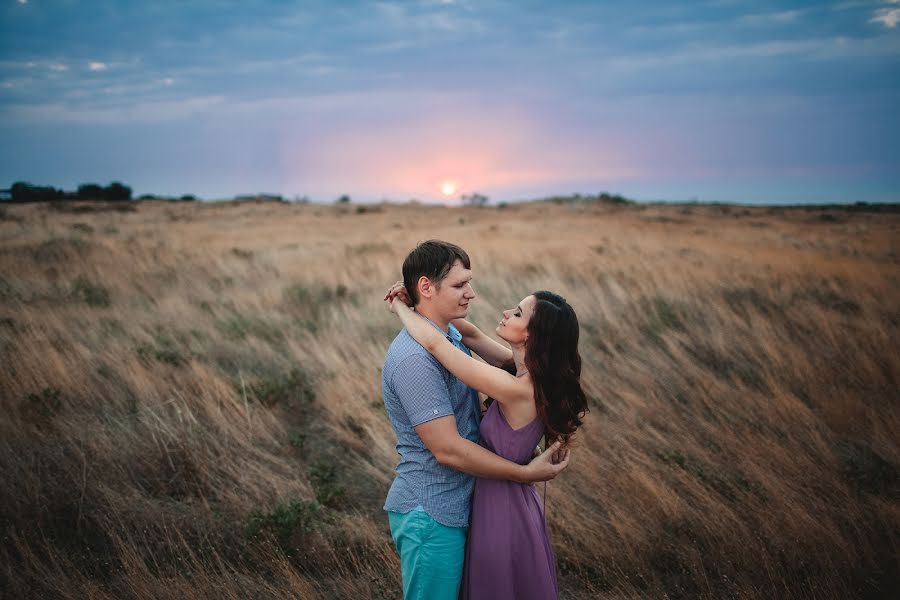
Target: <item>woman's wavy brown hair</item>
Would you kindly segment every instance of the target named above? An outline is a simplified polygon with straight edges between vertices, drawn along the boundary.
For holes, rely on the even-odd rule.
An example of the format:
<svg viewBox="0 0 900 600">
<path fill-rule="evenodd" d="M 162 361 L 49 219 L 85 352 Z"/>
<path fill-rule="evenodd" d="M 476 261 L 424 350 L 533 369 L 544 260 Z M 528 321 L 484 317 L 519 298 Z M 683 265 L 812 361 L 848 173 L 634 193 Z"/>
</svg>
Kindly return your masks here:
<svg viewBox="0 0 900 600">
<path fill-rule="evenodd" d="M 533 292 L 536 302 L 527 327 L 528 336 L 525 348 L 525 365 L 532 377 L 537 413 L 544 424 L 548 443 L 561 439 L 566 443 L 582 423 L 582 419 L 588 411 L 586 395 L 580 383 L 581 359 L 578 349 L 579 325 L 575 312 L 563 297 L 548 291 Z"/>
<path fill-rule="evenodd" d="M 536 301 L 527 329 L 528 337 L 525 347 L 525 366 L 532 377 L 537 414 L 544 425 L 548 445 L 560 438 L 566 444 L 580 425 L 583 417 L 588 411 L 586 394 L 580 384 L 581 360 L 578 350 L 579 326 L 576 314 L 564 298 L 547 290 L 532 293 Z M 512 374 L 516 372 L 515 364 L 511 360 L 501 367 Z M 488 407 L 494 400 L 489 397 L 484 404 Z"/>
</svg>

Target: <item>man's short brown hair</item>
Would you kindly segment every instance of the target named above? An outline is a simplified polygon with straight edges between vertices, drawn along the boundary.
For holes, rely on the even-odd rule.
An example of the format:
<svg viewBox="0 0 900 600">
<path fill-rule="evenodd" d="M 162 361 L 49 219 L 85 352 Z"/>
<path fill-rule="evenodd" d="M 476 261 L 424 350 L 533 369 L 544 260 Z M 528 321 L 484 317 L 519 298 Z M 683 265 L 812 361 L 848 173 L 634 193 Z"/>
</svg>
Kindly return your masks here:
<svg viewBox="0 0 900 600">
<path fill-rule="evenodd" d="M 407 256 L 403 263 L 402 269 L 404 285 L 414 305 L 418 304 L 420 299 L 417 288 L 417 282 L 423 275 L 439 286 L 441 281 L 446 277 L 456 260 L 459 260 L 466 269 L 471 269 L 469 255 L 460 247 L 454 244 L 439 240 L 428 240 L 417 245 Z"/>
</svg>

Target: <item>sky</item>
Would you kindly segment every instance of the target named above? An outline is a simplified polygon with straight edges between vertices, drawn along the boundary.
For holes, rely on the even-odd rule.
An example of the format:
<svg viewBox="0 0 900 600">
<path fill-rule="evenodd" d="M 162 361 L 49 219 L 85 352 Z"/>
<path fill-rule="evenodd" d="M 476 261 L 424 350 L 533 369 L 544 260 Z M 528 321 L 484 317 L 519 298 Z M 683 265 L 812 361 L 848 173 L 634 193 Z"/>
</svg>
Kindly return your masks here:
<svg viewBox="0 0 900 600">
<path fill-rule="evenodd" d="M 512 0 L 309 1 L 109 0 L 0 0 L 0 188 L 19 180 L 74 190 L 80 183 L 122 181 L 138 194 L 195 195 L 208 200 L 262 192 L 329 202 L 346 193 L 356 201 L 457 199 L 462 194 L 481 193 L 495 202 L 607 191 L 642 200 L 760 203 L 900 202 L 900 0 L 785 2 L 762 0 L 583 2 Z"/>
</svg>

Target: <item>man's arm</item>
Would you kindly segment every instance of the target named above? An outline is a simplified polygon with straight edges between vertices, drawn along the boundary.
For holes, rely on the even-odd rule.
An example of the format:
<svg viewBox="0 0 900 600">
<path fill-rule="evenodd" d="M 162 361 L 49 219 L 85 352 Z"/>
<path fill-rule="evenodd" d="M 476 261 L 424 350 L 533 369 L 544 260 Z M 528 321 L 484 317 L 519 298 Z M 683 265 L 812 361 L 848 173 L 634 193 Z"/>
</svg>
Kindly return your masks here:
<svg viewBox="0 0 900 600">
<path fill-rule="evenodd" d="M 544 481 L 554 478 L 567 467 L 569 459 L 568 450 L 563 450 L 559 461 L 556 465 L 551 462 L 553 453 L 560 449 L 560 441 L 553 444 L 542 454 L 534 459 L 527 465 L 520 465 L 499 456 L 459 435 L 455 419 L 451 414 L 421 424 L 415 427 L 416 432 L 440 464 L 479 477 L 528 483 Z"/>
</svg>

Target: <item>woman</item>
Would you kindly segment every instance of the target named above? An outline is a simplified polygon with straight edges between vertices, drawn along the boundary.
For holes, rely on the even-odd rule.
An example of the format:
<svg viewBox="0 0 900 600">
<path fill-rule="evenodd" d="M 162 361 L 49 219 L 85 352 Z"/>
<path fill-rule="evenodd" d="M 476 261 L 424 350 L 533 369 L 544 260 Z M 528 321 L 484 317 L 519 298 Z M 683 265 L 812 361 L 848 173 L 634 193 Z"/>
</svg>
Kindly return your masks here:
<svg viewBox="0 0 900 600">
<path fill-rule="evenodd" d="M 546 291 L 539 291 L 524 298 L 516 308 L 503 311 L 503 318 L 495 331 L 510 347 L 497 343 L 467 321 L 459 319 L 452 322 L 463 335 L 463 343 L 484 359 L 489 365 L 476 360 L 454 347 L 434 325 L 414 312 L 407 304 L 408 296 L 399 281 L 386 295 L 392 311 L 398 315 L 407 331 L 453 374 L 469 386 L 489 396 L 488 407 L 480 426 L 481 444 L 498 455 L 521 464 L 528 462 L 541 438 L 545 436 L 548 444 L 560 439 L 567 444 L 587 410 L 586 396 L 580 384 L 581 361 L 578 350 L 579 325 L 574 311 L 562 297 Z M 476 480 L 460 598 L 470 599 L 557 598 L 555 562 L 540 500 L 534 485 L 480 478 Z"/>
</svg>

